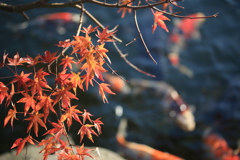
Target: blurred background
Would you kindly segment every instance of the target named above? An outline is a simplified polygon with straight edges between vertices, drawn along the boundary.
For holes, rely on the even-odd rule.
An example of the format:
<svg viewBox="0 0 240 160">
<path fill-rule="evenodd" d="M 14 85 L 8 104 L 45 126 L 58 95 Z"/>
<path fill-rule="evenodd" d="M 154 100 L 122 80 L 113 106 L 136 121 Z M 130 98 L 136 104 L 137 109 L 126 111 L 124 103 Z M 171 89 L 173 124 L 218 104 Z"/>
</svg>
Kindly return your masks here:
<svg viewBox="0 0 240 160">
<path fill-rule="evenodd" d="M 187 104 L 191 104 L 196 123 L 195 129 L 188 133 L 177 126 L 169 115 L 159 103 L 162 99 L 156 95 L 145 93 L 136 95 L 132 94 L 120 94 L 108 96 L 109 104 L 103 104 L 96 88 L 90 88 L 89 92 L 79 93 L 79 106 L 88 110 L 96 118 L 101 117 L 103 122 L 103 134 L 98 137 L 94 137 L 94 145 L 88 139 L 84 140 L 85 145 L 100 146 L 116 151 L 118 150 L 115 138 L 120 118 L 115 115 L 116 106 L 123 106 L 123 117 L 128 118 L 127 140 L 145 144 L 157 149 L 177 155 L 188 160 L 200 160 L 211 159 L 203 140 L 203 135 L 206 129 L 210 128 L 222 136 L 231 148 L 237 149 L 240 136 L 240 65 L 239 61 L 240 57 L 240 2 L 236 0 L 224 0 L 220 1 L 208 0 L 198 0 L 192 1 L 186 0 L 177 4 L 186 8 L 183 10 L 173 6 L 174 12 L 181 11 L 181 15 L 188 15 L 201 12 L 207 16 L 219 12 L 219 16 L 215 18 L 208 18 L 200 25 L 195 25 L 189 37 L 180 36 L 180 41 L 176 42 L 170 38 L 175 32 L 184 35 L 183 29 L 178 26 L 181 20 L 174 17 L 167 16 L 172 21 L 165 21 L 170 33 L 158 27 L 153 35 L 151 28 L 153 21 L 152 13 L 149 9 L 137 11 L 138 23 L 146 43 L 152 55 L 158 63 L 157 65 L 149 58 L 139 38 L 128 46 L 124 46 L 138 36 L 132 14 L 126 14 L 125 18 L 121 19 L 121 13 L 117 13 L 117 9 L 113 8 L 106 9 L 92 4 L 85 4 L 86 9 L 104 25 L 111 29 L 118 25 L 116 36 L 121 39 L 122 43 L 116 42 L 123 53 L 128 53 L 127 59 L 141 69 L 157 76 L 153 78 L 138 72 L 125 63 L 110 42 L 106 46 L 109 51 L 109 56 L 112 62 L 112 68 L 127 80 L 136 79 L 163 81 L 173 86 Z M 44 21 L 38 18 L 45 14 L 60 12 L 80 13 L 77 9 L 68 8 L 50 9 L 39 8 L 25 12 L 30 18 L 29 22 L 19 14 L 0 11 L 0 33 L 0 51 L 1 55 L 5 52 L 12 56 L 19 52 L 20 56 L 35 56 L 47 50 L 54 52 L 61 49 L 54 45 L 66 39 L 72 39 L 76 32 L 78 26 L 76 22 L 50 21 Z M 0 153 L 6 152 L 17 138 L 25 134 L 25 129 L 21 122 L 16 122 L 13 130 L 9 125 L 5 128 L 0 127 Z M 75 134 L 79 129 L 78 125 L 71 128 L 73 139 L 78 143 L 80 137 Z M 0 109 L 1 117 L 1 126 L 7 111 L 3 104 Z M 87 27 L 90 24 L 97 26 L 85 16 L 83 26 Z M 0 69 L 1 76 L 9 76 L 9 71 Z M 11 4 L 16 4 L 14 0 L 2 1 Z M 21 0 L 21 5 L 29 2 Z M 175 58 L 170 56 L 173 50 Z"/>
</svg>

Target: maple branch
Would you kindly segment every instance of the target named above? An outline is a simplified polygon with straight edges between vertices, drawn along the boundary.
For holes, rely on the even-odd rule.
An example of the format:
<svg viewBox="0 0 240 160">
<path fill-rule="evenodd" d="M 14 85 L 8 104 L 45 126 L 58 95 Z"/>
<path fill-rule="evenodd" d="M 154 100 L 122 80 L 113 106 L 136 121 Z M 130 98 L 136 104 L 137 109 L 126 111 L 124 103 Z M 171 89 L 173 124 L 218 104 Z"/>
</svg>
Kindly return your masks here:
<svg viewBox="0 0 240 160">
<path fill-rule="evenodd" d="M 92 21 L 98 25 L 103 31 L 105 28 L 92 14 L 85 9 L 81 10 L 84 12 L 85 12 L 86 15 L 91 19 L 92 19 Z M 114 36 L 111 36 L 112 38 L 119 42 L 122 42 L 122 40 Z M 77 5 L 74 7 L 81 9 L 82 9 L 82 7 L 78 5 Z"/>
<path fill-rule="evenodd" d="M 79 25 L 77 31 L 76 36 L 79 36 L 81 29 L 83 21 L 83 14 L 84 12 L 83 11 L 84 7 L 82 2 L 80 9 L 81 7 L 81 12 L 80 16 Z M 77 4 L 76 6 L 78 6 Z"/>
<path fill-rule="evenodd" d="M 11 12 L 22 13 L 25 11 L 26 11 L 37 8 L 59 8 L 70 7 L 74 7 L 83 3 L 92 3 L 98 5 L 105 6 L 103 7 L 118 8 L 122 8 L 139 9 L 143 9 L 155 6 L 161 5 L 165 3 L 169 3 L 169 0 L 158 2 L 151 4 L 139 6 L 140 5 L 132 6 L 134 5 L 130 6 L 128 4 L 120 5 L 118 2 L 113 4 L 99 1 L 97 0 L 81 0 L 72 2 L 64 3 L 45 3 L 51 0 L 38 0 L 38 1 L 31 3 L 23 5 L 12 5 L 0 2 L 0 10 L 6 11 L 7 12 Z M 179 0 L 173 0 L 173 2 L 176 1 L 181 1 Z"/>
<path fill-rule="evenodd" d="M 156 76 L 146 72 L 140 69 L 133 64 L 129 61 L 128 61 L 127 57 L 126 59 L 127 54 L 123 54 L 122 52 L 118 47 L 116 43 L 117 42 L 113 42 L 113 44 L 117 51 L 120 55 L 121 59 L 122 57 L 126 63 L 133 68 L 139 72 L 151 77 L 154 77 L 155 79 Z"/>
<path fill-rule="evenodd" d="M 152 56 L 149 50 L 148 49 L 146 44 L 143 38 L 140 30 L 138 24 L 137 19 L 136 10 L 134 10 L 134 20 L 136 27 L 137 30 L 141 40 L 143 44 L 145 49 L 146 49 L 146 51 L 151 59 L 152 59 L 155 64 L 157 64 L 157 63 L 153 57 Z"/>
</svg>

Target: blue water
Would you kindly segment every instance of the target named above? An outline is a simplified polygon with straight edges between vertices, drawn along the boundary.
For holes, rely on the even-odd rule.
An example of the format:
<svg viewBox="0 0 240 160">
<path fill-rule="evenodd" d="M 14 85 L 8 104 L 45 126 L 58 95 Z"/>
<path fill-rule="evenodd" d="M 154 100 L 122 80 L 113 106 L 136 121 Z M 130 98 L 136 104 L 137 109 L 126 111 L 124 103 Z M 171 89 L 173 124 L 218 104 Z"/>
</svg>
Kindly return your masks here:
<svg viewBox="0 0 240 160">
<path fill-rule="evenodd" d="M 125 19 L 120 19 L 120 14 L 116 13 L 117 9 L 111 9 L 108 11 L 102 7 L 96 8 L 96 6 L 87 4 L 86 6 L 92 14 L 96 16 L 104 25 L 110 25 L 111 28 L 118 24 L 120 25 L 118 29 L 117 36 L 123 40 L 123 44 L 118 44 L 124 53 L 129 53 L 128 59 L 140 68 L 153 74 L 157 75 L 157 80 L 163 80 L 174 86 L 186 102 L 195 106 L 195 116 L 197 125 L 195 131 L 191 132 L 186 132 L 177 127 L 171 120 L 162 110 L 160 106 L 156 106 L 158 99 L 149 97 L 146 95 L 135 97 L 109 96 L 109 104 L 102 104 L 101 99 L 92 92 L 80 94 L 80 106 L 89 110 L 96 118 L 101 116 L 104 123 L 103 130 L 103 134 L 99 137 L 94 137 L 95 145 L 99 145 L 117 151 L 115 136 L 119 121 L 115 114 L 114 110 L 117 105 L 121 105 L 124 109 L 124 116 L 128 118 L 128 140 L 146 144 L 158 149 L 172 153 L 189 160 L 204 160 L 209 158 L 205 150 L 205 146 L 202 141 L 202 135 L 205 129 L 209 127 L 213 128 L 224 137 L 232 148 L 237 148 L 237 141 L 240 137 L 240 98 L 239 81 L 240 65 L 239 61 L 240 57 L 240 9 L 238 0 L 225 0 L 220 1 L 206 0 L 186 1 L 178 3 L 186 8 L 181 10 L 183 15 L 202 12 L 206 15 L 211 15 L 219 12 L 219 16 L 216 18 L 207 19 L 200 29 L 201 39 L 188 41 L 187 47 L 182 50 L 180 58 L 182 63 L 193 71 L 194 76 L 191 78 L 181 73 L 175 68 L 171 66 L 166 57 L 168 49 L 166 42 L 168 35 L 166 32 L 158 28 L 153 36 L 151 33 L 151 26 L 153 22 L 150 11 L 138 10 L 138 17 L 139 25 L 151 53 L 158 63 L 158 65 L 154 64 L 147 55 L 139 39 L 127 47 L 123 46 L 137 36 L 132 16 L 127 14 Z M 1 24 L 0 29 L 0 51 L 2 54 L 6 50 L 10 55 L 14 55 L 17 51 L 22 56 L 28 55 L 33 56 L 42 53 L 46 50 L 55 51 L 60 49 L 53 45 L 60 41 L 71 38 L 75 33 L 77 28 L 77 24 L 68 24 L 64 26 L 68 31 L 62 35 L 56 33 L 56 24 L 36 25 L 31 26 L 26 29 L 14 31 L 14 27 L 26 21 L 20 14 L 0 11 L 0 20 Z M 126 64 L 119 56 L 111 44 L 107 44 L 110 50 L 109 55 L 113 63 L 113 67 L 121 75 L 127 79 L 134 78 L 153 79 L 136 71 Z M 51 12 L 65 11 L 78 12 L 76 9 L 67 8 L 65 9 L 42 9 L 26 11 L 30 18 L 34 20 L 39 15 Z M 10 126 L 5 132 L 1 131 L 0 135 L 3 146 L 7 143 L 6 138 L 10 135 L 16 139 L 20 136 L 11 132 Z M 173 28 L 172 22 L 166 22 L 170 30 Z M 17 126 L 15 130 L 24 132 L 24 128 Z M 0 69 L 1 75 L 8 75 L 8 73 Z M 72 130 L 77 132 L 79 128 L 73 126 Z M 93 21 L 87 20 L 85 24 L 86 26 Z M 87 140 L 85 140 L 86 145 L 93 145 Z M 74 140 L 79 141 L 79 136 L 76 135 Z M 1 146 L 2 152 L 8 150 Z M 2 108 L 0 112 L 5 112 Z"/>
</svg>

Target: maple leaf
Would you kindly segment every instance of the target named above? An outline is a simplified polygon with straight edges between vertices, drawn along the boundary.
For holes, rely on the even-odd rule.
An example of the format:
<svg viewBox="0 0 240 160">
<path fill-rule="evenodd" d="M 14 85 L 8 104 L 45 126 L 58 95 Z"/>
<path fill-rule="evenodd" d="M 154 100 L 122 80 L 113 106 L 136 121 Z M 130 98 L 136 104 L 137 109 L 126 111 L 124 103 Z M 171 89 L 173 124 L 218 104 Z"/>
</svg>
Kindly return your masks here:
<svg viewBox="0 0 240 160">
<path fill-rule="evenodd" d="M 46 81 L 45 76 L 47 75 L 51 75 L 48 73 L 43 71 L 43 68 L 42 68 L 38 70 L 36 74 L 36 75 L 40 81 L 41 80 Z"/>
<path fill-rule="evenodd" d="M 9 63 L 8 64 L 8 65 L 13 66 L 22 65 L 22 59 L 20 57 L 18 52 L 13 56 L 15 57 L 11 58 L 7 57 Z"/>
<path fill-rule="evenodd" d="M 89 34 L 96 31 L 98 27 L 99 26 L 97 26 L 93 28 L 92 25 L 89 25 L 86 29 L 84 26 L 82 32 L 85 33 Z"/>
<path fill-rule="evenodd" d="M 77 86 L 82 90 L 84 91 L 83 84 L 82 86 L 83 81 L 82 81 L 80 76 L 80 72 L 77 73 L 77 74 L 73 72 L 70 73 L 72 73 L 72 77 L 70 79 L 71 84 L 72 82 L 73 89 L 76 95 L 76 92 Z"/>
<path fill-rule="evenodd" d="M 109 58 L 106 53 L 107 52 L 109 51 L 105 48 L 104 47 L 105 43 L 100 44 L 102 45 L 97 45 L 96 48 L 96 52 L 98 52 L 102 57 L 107 59 L 110 64 L 111 64 L 111 62 Z"/>
<path fill-rule="evenodd" d="M 86 32 L 85 37 L 81 36 L 74 36 L 75 41 L 72 41 L 71 43 L 73 47 L 73 49 L 72 53 L 76 53 L 77 51 L 83 49 L 81 48 L 85 48 L 89 47 L 92 42 L 91 41 L 91 37 L 89 37 L 89 36 Z"/>
<path fill-rule="evenodd" d="M 12 98 L 15 93 L 14 85 L 12 82 L 11 86 L 12 84 L 10 93 L 7 97 L 7 98 L 5 106 L 8 106 L 10 103 Z"/>
<path fill-rule="evenodd" d="M 81 120 L 79 119 L 79 115 L 77 114 L 82 113 L 82 112 L 77 109 L 74 109 L 78 106 L 76 105 L 71 107 L 66 109 L 65 114 L 62 114 L 60 120 L 60 122 L 64 122 L 67 118 L 67 123 L 68 129 L 69 131 L 71 124 L 72 126 L 72 118 L 73 118 L 78 122 L 81 124 L 82 124 Z"/>
<path fill-rule="evenodd" d="M 84 136 L 85 135 L 86 135 L 88 139 L 92 141 L 94 143 L 92 136 L 92 134 L 96 135 L 97 137 L 98 135 L 91 127 L 95 126 L 90 124 L 84 124 L 86 125 L 82 125 L 82 126 L 78 132 L 79 135 L 80 133 L 80 143 L 81 143 Z"/>
<path fill-rule="evenodd" d="M 13 128 L 13 121 L 14 119 L 18 120 L 16 117 L 16 113 L 18 113 L 15 107 L 15 103 L 13 106 L 13 109 L 10 109 L 8 112 L 8 114 L 4 120 L 4 128 L 9 121 L 10 120 L 11 121 L 11 125 Z"/>
<path fill-rule="evenodd" d="M 34 79 L 30 81 L 29 86 L 31 86 L 31 94 L 34 95 L 36 94 L 34 93 L 39 93 L 37 94 L 41 96 L 42 94 L 42 89 L 43 91 L 42 87 L 45 88 L 52 89 L 47 83 L 47 81 L 43 81 L 38 78 L 37 75 L 38 74 L 35 74 Z"/>
<path fill-rule="evenodd" d="M 1 105 L 3 101 L 7 96 L 8 98 L 8 86 L 7 88 L 3 82 L 0 82 L 0 103 Z"/>
<path fill-rule="evenodd" d="M 102 118 L 99 118 L 93 121 L 94 125 L 100 135 L 102 133 L 101 130 L 101 126 L 99 125 L 103 125 L 103 123 L 100 119 Z"/>
<path fill-rule="evenodd" d="M 71 44 L 70 39 L 66 39 L 65 41 L 59 41 L 59 44 L 56 44 L 56 46 L 66 48 L 71 46 Z"/>
<path fill-rule="evenodd" d="M 38 58 L 39 60 L 39 56 L 37 56 L 34 58 L 31 57 L 27 55 L 27 57 L 23 58 L 22 59 L 22 63 L 26 63 L 30 65 L 26 66 L 28 67 L 34 66 L 39 63 Z"/>
<path fill-rule="evenodd" d="M 49 123 L 55 128 L 53 128 L 49 130 L 45 133 L 44 132 L 43 136 L 47 134 L 51 134 L 54 135 L 55 134 L 56 141 L 57 140 L 59 140 L 61 135 L 67 136 L 66 135 L 65 128 L 62 122 L 59 121 L 58 123 L 53 122 L 49 121 Z"/>
<path fill-rule="evenodd" d="M 55 80 L 55 85 L 60 84 L 61 86 L 68 85 L 70 83 L 69 78 L 73 77 L 73 75 L 65 72 L 67 71 L 65 70 L 64 70 L 60 73 L 58 73 L 58 76 Z"/>
<path fill-rule="evenodd" d="M 101 96 L 104 103 L 108 103 L 108 101 L 105 95 L 104 91 L 110 94 L 114 94 L 115 96 L 115 93 L 111 91 L 111 90 L 107 87 L 111 85 L 104 83 L 100 83 L 99 86 L 99 93 Z"/>
<path fill-rule="evenodd" d="M 57 115 L 57 114 L 53 107 L 54 107 L 53 104 L 54 99 L 53 101 L 49 95 L 48 97 L 45 93 L 43 96 L 39 96 L 38 99 L 40 100 L 37 104 L 35 108 L 36 108 L 36 111 L 38 111 L 42 108 L 43 108 L 44 116 L 44 122 L 46 123 L 47 118 L 49 114 L 49 111 L 51 111 Z"/>
<path fill-rule="evenodd" d="M 56 97 L 54 101 L 54 105 L 59 102 L 60 98 L 62 102 L 62 107 L 64 108 L 68 108 L 66 107 L 71 106 L 70 101 L 70 99 L 74 99 L 78 100 L 78 99 L 74 94 L 69 91 L 68 90 L 72 89 L 69 87 L 65 88 L 63 87 L 62 89 L 58 89 L 57 91 L 52 94 L 52 95 L 56 95 Z"/>
<path fill-rule="evenodd" d="M 125 7 L 121 7 L 118 11 L 119 12 L 117 13 L 122 12 L 121 18 L 124 18 L 127 11 L 130 13 L 131 13 L 132 9 L 130 8 Z M 131 6 L 132 4 L 132 0 L 121 0 L 120 3 L 122 5 L 127 5 Z"/>
<path fill-rule="evenodd" d="M 43 63 L 50 63 L 58 58 L 56 57 L 57 51 L 51 54 L 51 52 L 49 51 L 45 51 L 44 54 L 44 56 L 39 55 L 39 56 L 42 60 Z"/>
<path fill-rule="evenodd" d="M 21 138 L 16 139 L 16 140 L 11 147 L 11 149 L 17 147 L 17 150 L 16 155 L 17 155 L 21 152 L 24 147 L 26 143 L 27 142 L 31 144 L 35 145 L 33 141 L 31 136 L 27 136 L 27 137 L 23 139 Z"/>
<path fill-rule="evenodd" d="M 73 59 L 73 57 L 70 57 L 67 56 L 61 60 L 63 61 L 58 65 L 63 65 L 63 70 L 65 70 L 67 66 L 68 67 L 71 69 L 72 69 L 72 63 L 76 63 L 75 64 L 77 63 L 71 59 Z"/>
<path fill-rule="evenodd" d="M 113 36 L 115 32 L 116 32 L 118 31 L 114 31 L 110 32 L 108 29 L 108 26 L 106 27 L 105 28 L 101 33 L 98 29 L 97 32 L 96 36 L 100 39 L 96 42 L 102 43 L 107 42 L 114 42 L 115 40 L 111 38 L 108 38 L 112 36 Z"/>
<path fill-rule="evenodd" d="M 6 55 L 5 51 L 3 55 L 3 60 L 1 64 L 0 62 L 0 68 L 4 67 L 6 59 L 8 55 L 7 53 Z"/>
<path fill-rule="evenodd" d="M 38 124 L 43 127 L 47 130 L 47 128 L 45 124 L 41 118 L 44 117 L 44 114 L 39 113 L 37 112 L 33 112 L 35 113 L 29 115 L 31 116 L 23 120 L 27 120 L 30 121 L 27 129 L 27 134 L 31 129 L 33 127 L 34 132 L 37 138 L 38 136 Z"/>
<path fill-rule="evenodd" d="M 164 20 L 166 20 L 170 21 L 170 19 L 169 19 L 165 16 L 164 16 L 162 12 L 160 12 L 156 11 L 154 14 L 154 23 L 152 27 L 152 32 L 153 34 L 156 29 L 157 25 L 162 28 L 167 32 L 169 32 L 167 27 L 166 26 L 164 22 Z"/>
<path fill-rule="evenodd" d="M 32 74 L 33 73 L 24 74 L 24 71 L 22 71 L 20 75 L 13 75 L 15 76 L 15 80 L 14 78 L 10 83 L 16 83 L 17 81 L 18 90 L 20 90 L 20 87 L 23 86 L 24 90 L 27 91 L 27 81 L 28 83 L 31 79 L 26 77 L 28 77 L 28 76 Z"/>
<path fill-rule="evenodd" d="M 25 96 L 16 102 L 19 103 L 25 103 L 24 110 L 24 116 L 25 116 L 30 108 L 30 107 L 34 110 L 35 110 L 35 106 L 36 102 L 33 96 L 31 96 L 28 94 L 23 92 L 22 94 Z"/>
<path fill-rule="evenodd" d="M 84 109 L 84 113 L 82 114 L 83 120 L 83 124 L 85 124 L 87 118 L 91 123 L 92 121 L 90 117 L 90 116 L 94 116 L 85 110 L 87 109 Z"/>
<path fill-rule="evenodd" d="M 92 158 L 93 159 L 94 159 L 93 156 L 92 156 L 87 152 L 95 150 L 93 149 L 88 149 L 84 148 L 84 144 L 83 144 L 79 147 L 80 148 L 76 147 L 77 155 L 79 155 L 80 159 L 83 160 L 84 160 L 84 156 L 87 156 Z"/>
</svg>

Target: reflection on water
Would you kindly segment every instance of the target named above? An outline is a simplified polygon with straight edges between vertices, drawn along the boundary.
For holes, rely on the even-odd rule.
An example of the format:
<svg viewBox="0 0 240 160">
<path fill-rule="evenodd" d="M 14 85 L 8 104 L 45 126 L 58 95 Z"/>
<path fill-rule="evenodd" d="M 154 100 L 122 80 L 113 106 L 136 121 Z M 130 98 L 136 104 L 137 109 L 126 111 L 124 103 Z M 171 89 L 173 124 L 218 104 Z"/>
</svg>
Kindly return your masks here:
<svg viewBox="0 0 240 160">
<path fill-rule="evenodd" d="M 120 95 L 114 96 L 110 95 L 108 99 L 110 104 L 102 104 L 101 100 L 93 94 L 94 89 L 88 93 L 79 95 L 84 98 L 79 98 L 81 102 L 80 106 L 85 107 L 96 117 L 101 117 L 105 124 L 103 127 L 103 135 L 95 139 L 95 145 L 98 145 L 115 150 L 117 150 L 115 136 L 120 119 L 115 116 L 115 107 L 119 105 L 123 106 L 123 116 L 129 120 L 127 140 L 149 145 L 157 149 L 175 154 L 188 160 L 201 160 L 209 158 L 206 152 L 206 147 L 202 140 L 202 135 L 206 128 L 211 127 L 214 129 L 226 139 L 230 147 L 236 149 L 239 137 L 240 104 L 239 79 L 235 78 L 240 72 L 239 60 L 240 58 L 240 24 L 239 20 L 240 14 L 239 2 L 235 0 L 216 1 L 212 0 L 197 0 L 199 1 L 179 2 L 187 9 L 183 11 L 184 15 L 201 12 L 208 16 L 219 12 L 219 17 L 212 19 L 207 19 L 199 30 L 201 36 L 201 40 L 189 39 L 186 47 L 182 49 L 179 57 L 180 63 L 193 71 L 193 77 L 185 75 L 178 69 L 171 64 L 168 59 L 168 49 L 167 41 L 169 34 L 158 28 L 153 36 L 151 33 L 152 18 L 148 18 L 152 13 L 148 11 L 139 11 L 138 17 L 140 28 L 153 56 L 157 61 L 159 65 L 155 65 L 150 59 L 144 49 L 139 39 L 127 47 L 123 47 L 123 44 L 119 44 L 123 52 L 129 53 L 128 59 L 140 68 L 158 76 L 156 80 L 164 80 L 173 86 L 187 103 L 195 106 L 194 114 L 196 123 L 196 129 L 191 132 L 186 132 L 177 127 L 161 107 L 156 105 L 160 103 L 158 97 L 152 97 L 146 92 L 136 96 L 128 96 Z M 72 38 L 76 31 L 77 27 L 75 23 L 64 24 L 64 28 L 66 32 L 57 32 L 55 24 L 48 23 L 48 25 L 35 27 L 30 26 L 17 30 L 9 26 L 16 26 L 23 23 L 24 20 L 21 15 L 11 14 L 1 12 L 1 38 L 0 36 L 2 54 L 6 50 L 9 54 L 14 55 L 18 50 L 20 55 L 35 55 L 42 53 L 46 50 L 55 51 L 59 49 L 54 44 L 61 40 Z M 127 16 L 124 20 L 120 19 L 120 15 L 116 13 L 108 14 L 104 12 L 104 18 L 109 18 L 111 28 L 120 23 L 117 34 L 126 44 L 137 36 L 131 16 Z M 118 56 L 111 44 L 108 44 L 114 68 L 127 79 L 134 78 L 153 79 L 135 71 L 122 61 Z M 43 9 L 39 11 L 29 11 L 32 18 L 48 11 Z M 91 9 L 91 5 L 90 12 L 100 15 L 102 11 Z M 1 133 L 0 137 L 4 139 L 10 133 L 10 129 L 8 133 Z M 173 29 L 174 27 L 172 22 L 168 22 L 169 30 Z M 90 20 L 86 20 L 86 24 L 92 23 Z M 87 140 L 85 145 L 92 145 Z M 1 74 L 8 74 L 1 70 Z M 103 19 L 104 23 L 107 24 L 107 20 Z M 79 136 L 73 138 L 79 139 Z"/>
</svg>

